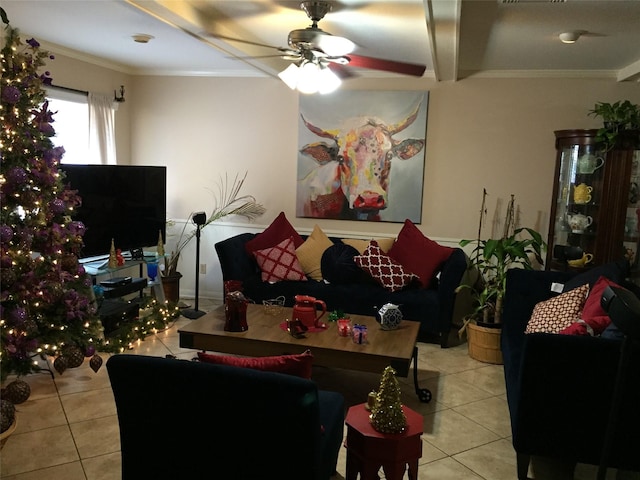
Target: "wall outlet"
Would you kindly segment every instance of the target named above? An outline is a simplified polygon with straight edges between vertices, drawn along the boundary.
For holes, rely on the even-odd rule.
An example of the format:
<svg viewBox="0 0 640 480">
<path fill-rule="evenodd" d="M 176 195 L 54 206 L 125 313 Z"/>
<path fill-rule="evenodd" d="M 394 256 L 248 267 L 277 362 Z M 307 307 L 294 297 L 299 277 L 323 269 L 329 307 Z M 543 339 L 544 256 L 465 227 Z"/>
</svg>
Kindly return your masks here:
<svg viewBox="0 0 640 480">
<path fill-rule="evenodd" d="M 206 269 L 207 265 L 205 264 L 200 264 L 199 269 L 199 273 L 202 275 L 206 275 Z"/>
</svg>

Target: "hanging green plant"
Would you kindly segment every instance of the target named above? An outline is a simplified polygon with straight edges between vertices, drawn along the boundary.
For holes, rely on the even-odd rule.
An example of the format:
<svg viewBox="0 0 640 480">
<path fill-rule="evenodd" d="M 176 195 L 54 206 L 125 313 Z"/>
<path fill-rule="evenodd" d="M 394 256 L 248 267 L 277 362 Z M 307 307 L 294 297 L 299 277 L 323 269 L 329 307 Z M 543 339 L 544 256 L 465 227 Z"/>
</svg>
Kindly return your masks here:
<svg viewBox="0 0 640 480">
<path fill-rule="evenodd" d="M 605 152 L 613 149 L 620 141 L 620 139 L 631 132 L 635 132 L 636 137 L 640 136 L 640 106 L 632 103 L 628 100 L 613 103 L 597 102 L 592 110 L 589 111 L 588 115 L 601 118 L 603 122 L 603 126 L 598 129 L 595 140 L 603 145 Z"/>
</svg>

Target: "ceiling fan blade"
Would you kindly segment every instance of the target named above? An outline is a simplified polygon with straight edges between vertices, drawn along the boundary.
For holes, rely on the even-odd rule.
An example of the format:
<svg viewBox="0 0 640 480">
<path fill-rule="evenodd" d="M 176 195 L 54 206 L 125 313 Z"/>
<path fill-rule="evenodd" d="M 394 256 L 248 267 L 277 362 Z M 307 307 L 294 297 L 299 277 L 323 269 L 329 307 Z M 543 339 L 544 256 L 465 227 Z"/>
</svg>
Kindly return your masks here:
<svg viewBox="0 0 640 480">
<path fill-rule="evenodd" d="M 328 63 L 327 67 L 335 73 L 341 80 L 345 80 L 351 78 L 357 77 L 358 75 L 342 64 L 334 63 Z"/>
<path fill-rule="evenodd" d="M 205 32 L 206 36 L 218 39 L 241 43 L 261 47 L 273 49 L 278 49 L 284 48 L 252 41 L 238 38 L 221 35 L 210 32 Z"/>
<path fill-rule="evenodd" d="M 350 54 L 346 56 L 350 59 L 349 66 L 354 67 L 364 68 L 385 71 L 420 77 L 425 73 L 426 66 L 417 64 L 407 63 L 388 60 L 364 56 L 358 55 Z"/>
</svg>

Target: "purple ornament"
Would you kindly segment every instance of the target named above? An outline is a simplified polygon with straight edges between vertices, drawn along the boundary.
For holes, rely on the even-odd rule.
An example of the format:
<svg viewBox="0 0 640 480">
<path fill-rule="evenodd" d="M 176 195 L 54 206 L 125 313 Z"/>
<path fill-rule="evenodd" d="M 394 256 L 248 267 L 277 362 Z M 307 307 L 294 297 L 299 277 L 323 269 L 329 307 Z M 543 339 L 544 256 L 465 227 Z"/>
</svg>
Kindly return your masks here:
<svg viewBox="0 0 640 480">
<path fill-rule="evenodd" d="M 13 230 L 10 226 L 6 225 L 1 225 L 0 228 L 0 241 L 3 243 L 7 243 L 12 240 L 13 236 Z"/>
<path fill-rule="evenodd" d="M 21 96 L 20 90 L 13 86 L 8 86 L 2 89 L 2 100 L 8 103 L 13 104 L 17 103 Z"/>
<path fill-rule="evenodd" d="M 19 186 L 27 182 L 27 174 L 23 167 L 13 167 L 9 169 L 6 175 L 6 179 L 9 185 L 15 186 Z"/>
<path fill-rule="evenodd" d="M 82 236 L 84 235 L 86 231 L 86 227 L 85 226 L 82 222 L 78 221 L 71 221 L 68 226 L 69 232 L 73 235 L 77 235 Z"/>
<path fill-rule="evenodd" d="M 95 346 L 91 345 L 89 345 L 86 349 L 84 354 L 86 358 L 87 357 L 93 357 L 93 356 L 95 353 Z"/>
<path fill-rule="evenodd" d="M 33 38 L 30 39 L 25 42 L 31 46 L 31 47 L 35 48 L 40 47 L 40 45 L 38 41 Z"/>
<path fill-rule="evenodd" d="M 25 308 L 21 307 L 17 307 L 9 312 L 9 319 L 13 325 L 18 326 L 23 325 L 27 318 L 27 313 Z"/>
<path fill-rule="evenodd" d="M 50 208 L 54 214 L 61 214 L 65 212 L 66 210 L 66 205 L 64 201 L 62 199 L 56 198 L 57 199 L 53 199 L 50 203 Z"/>
</svg>

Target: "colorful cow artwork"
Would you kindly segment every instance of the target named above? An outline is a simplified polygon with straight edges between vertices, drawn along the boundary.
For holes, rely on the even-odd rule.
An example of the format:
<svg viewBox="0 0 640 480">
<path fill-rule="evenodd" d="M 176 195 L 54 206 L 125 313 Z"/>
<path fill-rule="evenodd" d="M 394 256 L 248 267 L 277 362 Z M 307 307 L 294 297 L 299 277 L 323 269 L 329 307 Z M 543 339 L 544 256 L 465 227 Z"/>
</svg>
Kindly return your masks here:
<svg viewBox="0 0 640 480">
<path fill-rule="evenodd" d="M 419 173 L 422 174 L 423 156 L 417 155 L 424 150 L 425 138 L 399 138 L 399 134 L 412 125 L 418 117 L 422 105 L 421 101 L 414 105 L 409 114 L 392 124 L 375 116 L 359 116 L 347 118 L 340 123 L 340 127 L 331 129 L 316 124 L 301 113 L 302 122 L 306 129 L 324 140 L 308 143 L 299 150 L 302 156 L 313 160 L 315 164 L 304 177 L 298 179 L 298 212 L 305 217 L 374 221 L 382 221 L 381 213 L 389 207 L 391 186 L 390 182 L 392 165 L 398 161 L 414 160 L 420 163 Z M 417 196 L 417 201 L 421 202 L 421 191 Z M 400 217 L 390 221 L 404 221 Z"/>
</svg>

